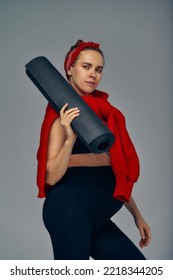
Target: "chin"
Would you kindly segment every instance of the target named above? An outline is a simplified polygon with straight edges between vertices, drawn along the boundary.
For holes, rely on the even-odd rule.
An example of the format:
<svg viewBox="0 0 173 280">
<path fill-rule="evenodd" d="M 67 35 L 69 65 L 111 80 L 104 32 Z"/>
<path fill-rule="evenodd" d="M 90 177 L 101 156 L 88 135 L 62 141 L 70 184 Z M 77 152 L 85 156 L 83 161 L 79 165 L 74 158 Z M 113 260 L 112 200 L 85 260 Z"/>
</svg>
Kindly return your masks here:
<svg viewBox="0 0 173 280">
<path fill-rule="evenodd" d="M 94 88 L 84 91 L 85 95 L 88 95 L 91 94 L 94 90 L 95 92 L 95 88 Z"/>
<path fill-rule="evenodd" d="M 81 96 L 89 95 L 95 90 L 92 90 L 88 91 L 83 91 L 79 93 Z"/>
</svg>

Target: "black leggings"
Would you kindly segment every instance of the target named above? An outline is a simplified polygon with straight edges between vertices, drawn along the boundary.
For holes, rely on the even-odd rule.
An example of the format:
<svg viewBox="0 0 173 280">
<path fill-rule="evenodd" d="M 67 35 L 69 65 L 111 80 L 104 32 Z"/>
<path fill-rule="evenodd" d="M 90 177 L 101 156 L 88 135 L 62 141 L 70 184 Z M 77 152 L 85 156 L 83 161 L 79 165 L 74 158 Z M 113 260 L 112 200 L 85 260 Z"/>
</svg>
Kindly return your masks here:
<svg viewBox="0 0 173 280">
<path fill-rule="evenodd" d="M 43 209 L 43 217 L 44 223 L 50 235 L 54 253 L 54 259 L 61 260 L 87 260 L 91 257 L 98 260 L 134 260 L 146 259 L 143 255 L 131 241 L 110 219 L 114 214 L 118 212 L 123 205 L 121 201 L 114 199 L 112 195 L 115 185 L 115 179 L 111 167 L 107 166 L 101 167 L 75 167 L 69 168 L 63 178 L 53 187 L 46 197 Z"/>
</svg>

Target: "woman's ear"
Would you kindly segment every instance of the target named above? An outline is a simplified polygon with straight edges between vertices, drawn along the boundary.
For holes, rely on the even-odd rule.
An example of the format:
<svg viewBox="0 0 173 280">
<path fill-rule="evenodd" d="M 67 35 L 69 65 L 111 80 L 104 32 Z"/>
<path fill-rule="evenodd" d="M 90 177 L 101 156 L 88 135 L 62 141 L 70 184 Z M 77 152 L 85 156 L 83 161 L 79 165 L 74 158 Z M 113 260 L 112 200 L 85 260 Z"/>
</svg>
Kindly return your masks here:
<svg viewBox="0 0 173 280">
<path fill-rule="evenodd" d="M 72 65 L 69 70 L 68 69 L 67 73 L 70 77 L 72 74 Z"/>
</svg>

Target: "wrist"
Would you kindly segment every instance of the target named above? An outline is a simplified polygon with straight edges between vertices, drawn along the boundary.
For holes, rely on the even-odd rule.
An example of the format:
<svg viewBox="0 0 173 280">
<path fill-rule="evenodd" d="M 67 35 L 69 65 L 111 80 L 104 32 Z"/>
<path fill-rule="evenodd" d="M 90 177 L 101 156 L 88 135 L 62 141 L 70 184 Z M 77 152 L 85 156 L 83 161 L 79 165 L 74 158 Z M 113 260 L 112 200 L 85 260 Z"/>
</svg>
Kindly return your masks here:
<svg viewBox="0 0 173 280">
<path fill-rule="evenodd" d="M 68 138 L 67 140 L 66 138 L 65 144 L 66 146 L 72 148 L 76 140 L 77 139 L 72 139 Z"/>
<path fill-rule="evenodd" d="M 136 211 L 138 212 L 133 213 L 133 216 L 135 220 L 142 217 L 140 213 L 141 212 Z"/>
</svg>

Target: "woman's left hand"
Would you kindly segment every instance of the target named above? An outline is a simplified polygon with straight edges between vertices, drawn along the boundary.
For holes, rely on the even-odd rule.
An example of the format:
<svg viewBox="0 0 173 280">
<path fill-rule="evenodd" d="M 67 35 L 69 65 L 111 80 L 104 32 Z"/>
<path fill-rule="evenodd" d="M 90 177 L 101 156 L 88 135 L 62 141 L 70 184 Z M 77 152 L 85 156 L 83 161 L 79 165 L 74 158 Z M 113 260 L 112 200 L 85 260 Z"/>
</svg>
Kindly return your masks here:
<svg viewBox="0 0 173 280">
<path fill-rule="evenodd" d="M 138 228 L 140 233 L 141 239 L 139 243 L 139 245 L 141 248 L 146 247 L 148 246 L 150 242 L 152 237 L 150 228 L 141 215 L 138 216 L 134 218 L 135 220 L 136 225 Z"/>
</svg>

